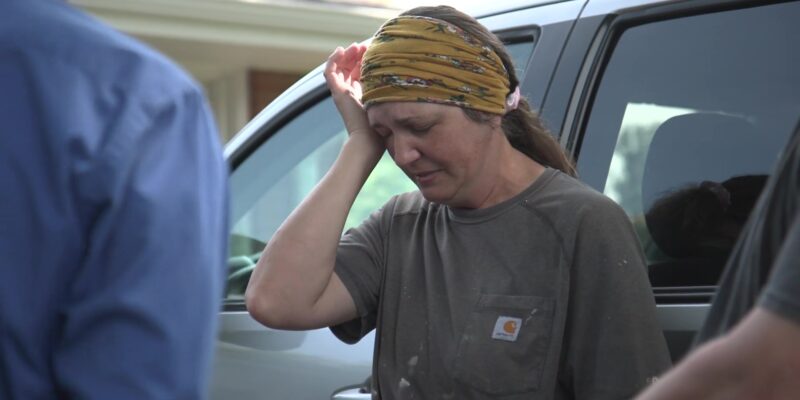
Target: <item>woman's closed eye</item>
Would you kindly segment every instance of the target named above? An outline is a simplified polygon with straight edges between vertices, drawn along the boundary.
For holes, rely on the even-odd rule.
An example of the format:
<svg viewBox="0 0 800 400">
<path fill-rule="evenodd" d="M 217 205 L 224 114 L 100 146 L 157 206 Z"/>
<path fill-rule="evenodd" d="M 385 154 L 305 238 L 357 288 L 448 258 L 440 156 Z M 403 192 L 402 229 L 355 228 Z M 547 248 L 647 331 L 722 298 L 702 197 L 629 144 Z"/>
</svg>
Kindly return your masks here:
<svg viewBox="0 0 800 400">
<path fill-rule="evenodd" d="M 417 135 L 421 135 L 429 132 L 431 128 L 436 124 L 434 123 L 429 123 L 427 124 L 413 124 L 408 126 L 409 131 L 414 134 Z"/>
</svg>

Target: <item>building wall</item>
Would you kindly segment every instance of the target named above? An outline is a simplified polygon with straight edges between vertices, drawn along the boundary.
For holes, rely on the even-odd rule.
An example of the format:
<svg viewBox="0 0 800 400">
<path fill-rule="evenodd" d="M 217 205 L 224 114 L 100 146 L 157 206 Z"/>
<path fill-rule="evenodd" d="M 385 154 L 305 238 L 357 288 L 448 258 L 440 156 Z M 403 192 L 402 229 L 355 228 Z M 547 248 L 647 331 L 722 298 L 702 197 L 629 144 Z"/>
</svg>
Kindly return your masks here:
<svg viewBox="0 0 800 400">
<path fill-rule="evenodd" d="M 250 92 L 249 117 L 251 118 L 255 116 L 273 100 L 304 75 L 301 73 L 286 73 L 267 71 L 251 70 L 248 75 L 249 87 Z"/>
</svg>

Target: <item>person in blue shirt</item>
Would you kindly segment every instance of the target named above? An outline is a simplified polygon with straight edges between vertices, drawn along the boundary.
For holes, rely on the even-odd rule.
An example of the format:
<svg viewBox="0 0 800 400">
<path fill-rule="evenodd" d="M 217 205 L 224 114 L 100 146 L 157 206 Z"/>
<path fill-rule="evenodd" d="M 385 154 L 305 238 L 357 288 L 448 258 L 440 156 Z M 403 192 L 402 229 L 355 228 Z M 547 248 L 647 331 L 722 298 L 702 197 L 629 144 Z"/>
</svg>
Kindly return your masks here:
<svg viewBox="0 0 800 400">
<path fill-rule="evenodd" d="M 0 399 L 205 399 L 224 281 L 228 219 L 227 170 L 206 101 L 196 83 L 164 57 L 58 0 L 4 0 L 0 21 Z"/>
</svg>

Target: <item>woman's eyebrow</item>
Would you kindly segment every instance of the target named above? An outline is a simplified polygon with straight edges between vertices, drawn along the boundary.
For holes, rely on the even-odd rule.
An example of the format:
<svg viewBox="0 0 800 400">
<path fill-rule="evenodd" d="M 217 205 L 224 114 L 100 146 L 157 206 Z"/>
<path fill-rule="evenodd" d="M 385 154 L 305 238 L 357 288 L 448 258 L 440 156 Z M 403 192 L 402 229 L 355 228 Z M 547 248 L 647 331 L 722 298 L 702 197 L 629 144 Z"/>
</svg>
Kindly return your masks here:
<svg viewBox="0 0 800 400">
<path fill-rule="evenodd" d="M 429 116 L 412 116 L 396 119 L 395 121 L 398 125 L 407 126 L 416 124 L 421 123 L 433 123 L 439 120 L 439 115 L 431 115 Z"/>
</svg>

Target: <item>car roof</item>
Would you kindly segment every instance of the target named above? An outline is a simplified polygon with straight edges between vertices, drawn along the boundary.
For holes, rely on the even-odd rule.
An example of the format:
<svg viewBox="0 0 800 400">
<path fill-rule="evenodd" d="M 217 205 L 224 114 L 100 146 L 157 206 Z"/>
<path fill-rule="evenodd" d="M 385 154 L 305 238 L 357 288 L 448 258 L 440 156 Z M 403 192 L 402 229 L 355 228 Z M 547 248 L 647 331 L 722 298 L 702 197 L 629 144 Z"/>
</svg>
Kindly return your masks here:
<svg viewBox="0 0 800 400">
<path fill-rule="evenodd" d="M 479 19 L 485 17 L 525 8 L 534 7 L 547 4 L 563 2 L 569 0 L 493 0 L 491 1 L 486 1 L 479 4 L 474 3 L 468 6 L 463 7 L 459 7 L 459 9 Z"/>
</svg>

